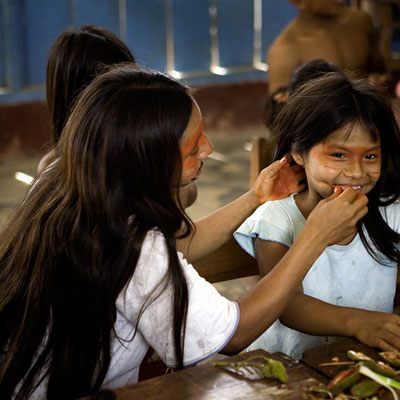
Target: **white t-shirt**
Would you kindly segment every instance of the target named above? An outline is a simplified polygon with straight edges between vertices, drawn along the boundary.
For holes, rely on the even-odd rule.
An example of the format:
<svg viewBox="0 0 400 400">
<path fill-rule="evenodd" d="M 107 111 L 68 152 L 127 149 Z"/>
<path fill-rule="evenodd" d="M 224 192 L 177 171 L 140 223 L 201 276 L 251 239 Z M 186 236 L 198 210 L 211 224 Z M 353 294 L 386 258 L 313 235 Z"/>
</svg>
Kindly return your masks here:
<svg viewBox="0 0 400 400">
<path fill-rule="evenodd" d="M 327 247 L 313 265 L 302 282 L 304 293 L 308 295 L 334 305 L 352 307 L 391 313 L 393 309 L 393 303 L 396 287 L 397 263 L 386 260 L 389 266 L 378 263 L 369 255 L 358 234 L 347 246 L 335 245 Z M 293 195 L 284 199 L 263 204 L 239 227 L 234 236 L 242 248 L 255 258 L 254 238 L 278 242 L 290 248 L 307 221 L 299 210 Z M 326 342 L 329 338 L 318 336 L 307 335 L 285 326 L 278 320 L 250 346 L 249 350 L 261 348 L 273 353 L 279 351 L 297 359 L 301 358 L 304 350 Z M 390 227 L 400 233 L 400 203 L 397 202 L 381 209 L 381 213 Z"/>
<path fill-rule="evenodd" d="M 117 319 L 114 327 L 120 340 L 114 338 L 112 346 L 112 356 L 110 366 L 102 387 L 107 388 L 116 388 L 137 382 L 139 367 L 150 346 L 154 348 L 167 366 L 175 367 L 172 325 L 173 312 L 172 295 L 172 285 L 162 280 L 168 269 L 168 258 L 164 236 L 159 232 L 151 231 L 146 236 L 134 275 L 117 300 Z M 196 270 L 185 259 L 178 251 L 178 255 L 188 286 L 188 307 L 184 348 L 184 365 L 189 366 L 209 357 L 223 349 L 236 331 L 240 315 L 237 303 L 230 301 L 219 294 L 214 286 L 199 276 Z M 45 395 L 45 381 L 34 393 L 31 399 L 42 399 Z M 135 329 L 139 313 L 147 299 L 146 307 L 141 315 L 136 333 Z"/>
<path fill-rule="evenodd" d="M 142 250 L 134 276 L 127 288 L 125 296 L 122 292 L 117 301 L 117 307 L 118 313 L 115 327 L 119 337 L 127 340 L 132 339 L 139 312 L 149 295 L 150 303 L 141 316 L 139 322 L 138 330 L 133 340 L 121 343 L 115 339 L 113 344 L 113 354 L 110 368 L 104 382 L 103 387 L 117 387 L 137 381 L 139 367 L 150 345 L 156 351 L 167 366 L 175 367 L 175 360 L 173 343 L 172 320 L 173 311 L 172 298 L 172 287 L 169 283 L 165 288 L 162 279 L 167 271 L 168 263 L 167 252 L 164 237 L 159 232 L 149 232 L 144 242 Z M 232 302 L 220 295 L 211 284 L 199 276 L 197 272 L 184 258 L 182 254 L 177 252 L 188 284 L 189 299 L 184 350 L 184 365 L 189 366 L 209 357 L 224 348 L 236 330 L 239 319 L 239 309 L 236 302 Z"/>
</svg>

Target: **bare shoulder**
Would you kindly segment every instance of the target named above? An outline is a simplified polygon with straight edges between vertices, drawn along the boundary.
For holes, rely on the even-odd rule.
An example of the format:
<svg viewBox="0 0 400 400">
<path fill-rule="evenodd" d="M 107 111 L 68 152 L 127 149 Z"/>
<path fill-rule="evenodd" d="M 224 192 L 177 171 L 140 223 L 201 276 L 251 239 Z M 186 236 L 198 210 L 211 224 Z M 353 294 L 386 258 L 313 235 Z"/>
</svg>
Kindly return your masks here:
<svg viewBox="0 0 400 400">
<path fill-rule="evenodd" d="M 268 50 L 267 57 L 267 61 L 271 61 L 271 58 L 280 58 L 284 56 L 292 55 L 296 52 L 297 44 L 296 35 L 293 35 L 289 32 L 282 32 L 282 34 L 277 37 L 271 45 Z"/>
<path fill-rule="evenodd" d="M 270 47 L 270 50 L 274 50 L 282 48 L 287 48 L 294 47 L 296 42 L 296 25 L 293 20 L 292 22 L 287 25 L 280 33 L 273 42 Z"/>
<path fill-rule="evenodd" d="M 346 22 L 348 22 L 360 29 L 368 30 L 373 29 L 372 19 L 370 15 L 366 12 L 362 10 L 354 9 L 347 9 L 343 16 L 346 20 Z"/>
<path fill-rule="evenodd" d="M 292 72 L 301 62 L 301 56 L 299 49 L 298 37 L 294 28 L 293 23 L 290 23 L 274 41 L 268 50 L 267 55 L 267 63 L 269 67 L 269 72 L 270 92 L 274 92 L 278 87 L 287 85 L 289 81 Z"/>
</svg>

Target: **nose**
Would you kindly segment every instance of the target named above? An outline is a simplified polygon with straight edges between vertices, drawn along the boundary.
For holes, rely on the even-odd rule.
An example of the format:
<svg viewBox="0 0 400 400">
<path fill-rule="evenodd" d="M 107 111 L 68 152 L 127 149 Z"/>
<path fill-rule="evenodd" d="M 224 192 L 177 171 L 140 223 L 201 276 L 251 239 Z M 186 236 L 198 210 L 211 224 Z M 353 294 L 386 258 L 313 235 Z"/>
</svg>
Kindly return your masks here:
<svg viewBox="0 0 400 400">
<path fill-rule="evenodd" d="M 358 179 L 362 177 L 363 177 L 364 173 L 363 167 L 361 162 L 357 161 L 354 161 L 354 162 L 346 166 L 346 167 L 343 171 L 343 175 L 346 177 L 354 179 Z"/>
<path fill-rule="evenodd" d="M 199 153 L 199 157 L 202 161 L 203 160 L 209 156 L 214 150 L 214 148 L 211 142 L 207 136 L 203 133 L 203 134 L 200 140 L 199 146 L 200 146 Z"/>
</svg>

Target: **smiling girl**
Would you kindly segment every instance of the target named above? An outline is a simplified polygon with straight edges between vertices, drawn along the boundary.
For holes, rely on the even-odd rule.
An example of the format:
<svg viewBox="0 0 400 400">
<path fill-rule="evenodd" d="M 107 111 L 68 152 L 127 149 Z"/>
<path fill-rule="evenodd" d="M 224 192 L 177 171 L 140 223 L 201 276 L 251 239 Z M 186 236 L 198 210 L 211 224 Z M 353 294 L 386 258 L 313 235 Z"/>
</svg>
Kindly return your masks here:
<svg viewBox="0 0 400 400">
<path fill-rule="evenodd" d="M 329 73 L 324 76 L 309 82 L 298 89 L 278 117 L 272 131 L 277 147 L 277 159 L 290 151 L 296 163 L 304 167 L 308 184 L 306 189 L 285 199 L 266 203 L 258 208 L 235 233 L 235 238 L 246 251 L 256 257 L 262 275 L 268 274 L 286 253 L 302 230 L 309 215 L 321 200 L 331 195 L 337 187 L 350 187 L 361 195 L 367 195 L 369 212 L 350 235 L 336 245 L 329 246 L 317 260 L 306 276 L 292 301 L 278 321 L 251 345 L 250 349 L 263 348 L 271 352 L 280 351 L 299 359 L 304 350 L 327 341 L 323 335 L 352 336 L 369 345 L 389 350 L 400 349 L 400 318 L 392 314 L 396 285 L 396 276 L 399 259 L 400 205 L 398 200 L 400 193 L 400 134 L 392 111 L 383 94 L 363 80 L 350 80 L 340 73 Z"/>
</svg>

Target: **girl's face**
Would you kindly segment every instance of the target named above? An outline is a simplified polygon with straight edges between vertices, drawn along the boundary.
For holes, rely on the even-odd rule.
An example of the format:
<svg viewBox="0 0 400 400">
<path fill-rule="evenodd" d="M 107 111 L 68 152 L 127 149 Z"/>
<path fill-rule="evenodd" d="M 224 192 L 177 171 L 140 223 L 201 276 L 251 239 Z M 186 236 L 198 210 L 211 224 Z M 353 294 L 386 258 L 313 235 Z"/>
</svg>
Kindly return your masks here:
<svg viewBox="0 0 400 400">
<path fill-rule="evenodd" d="M 192 113 L 187 126 L 182 136 L 180 143 L 182 162 L 182 172 L 180 185 L 181 189 L 185 189 L 192 185 L 194 181 L 198 178 L 201 172 L 203 161 L 213 150 L 213 146 L 203 131 L 203 125 L 201 113 L 197 104 L 193 101 Z"/>
<path fill-rule="evenodd" d="M 305 156 L 294 154 L 293 156 L 296 162 L 305 168 L 308 184 L 308 190 L 310 194 L 314 194 L 317 200 L 330 196 L 333 192 L 335 186 L 350 186 L 360 193 L 365 194 L 369 193 L 373 188 L 380 177 L 381 167 L 381 154 L 380 141 L 376 142 L 372 139 L 365 127 L 359 124 L 352 126 L 346 126 L 339 129 L 330 134 L 325 140 L 312 147 Z"/>
</svg>

